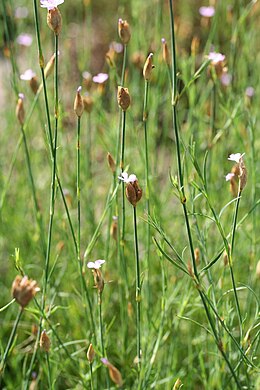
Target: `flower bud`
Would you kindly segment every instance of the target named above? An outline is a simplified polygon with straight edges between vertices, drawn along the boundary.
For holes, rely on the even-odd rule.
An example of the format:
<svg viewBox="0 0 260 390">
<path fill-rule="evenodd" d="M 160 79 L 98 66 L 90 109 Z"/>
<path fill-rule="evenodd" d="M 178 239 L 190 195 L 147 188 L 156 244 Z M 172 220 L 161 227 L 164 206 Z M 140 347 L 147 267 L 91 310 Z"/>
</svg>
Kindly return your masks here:
<svg viewBox="0 0 260 390">
<path fill-rule="evenodd" d="M 22 277 L 18 275 L 15 279 L 12 285 L 12 295 L 21 306 L 23 308 L 28 305 L 28 304 L 33 298 L 40 289 L 37 286 L 37 282 L 34 280 L 30 279 L 29 280 L 27 276 Z"/>
<path fill-rule="evenodd" d="M 131 101 L 130 96 L 128 89 L 129 88 L 123 88 L 122 86 L 118 86 L 118 91 L 117 95 L 118 105 L 123 109 L 121 110 L 125 111 L 129 108 L 130 104 Z"/>
<path fill-rule="evenodd" d="M 46 331 L 47 330 L 43 330 L 40 337 L 40 347 L 43 351 L 48 353 L 50 349 L 51 343 L 50 339 L 47 334 Z"/>
<path fill-rule="evenodd" d="M 129 202 L 135 207 L 136 207 L 137 202 L 141 199 L 142 195 L 142 191 L 140 187 L 139 186 L 137 179 L 135 182 L 131 183 L 131 182 L 127 184 L 126 189 L 126 196 Z"/>
<path fill-rule="evenodd" d="M 195 248 L 194 253 L 195 261 L 197 265 L 199 265 L 200 259 L 200 252 L 199 248 Z"/>
<path fill-rule="evenodd" d="M 48 77 L 53 70 L 56 56 L 56 54 L 54 53 L 48 62 L 44 70 L 44 71 L 45 78 L 49 78 Z"/>
<path fill-rule="evenodd" d="M 36 94 L 38 90 L 39 86 L 38 82 L 36 77 L 32 77 L 29 83 L 30 85 L 30 87 L 33 93 Z"/>
<path fill-rule="evenodd" d="M 114 172 L 115 174 L 116 168 L 116 164 L 111 154 L 108 151 L 107 156 L 107 158 L 108 164 L 113 174 Z"/>
<path fill-rule="evenodd" d="M 16 116 L 21 126 L 24 124 L 25 117 L 24 104 L 23 106 L 24 95 L 21 93 L 20 92 L 18 99 L 16 109 Z"/>
<path fill-rule="evenodd" d="M 176 390 L 180 389 L 180 388 L 182 384 L 181 380 L 178 378 L 175 383 L 173 387 L 173 390 Z"/>
<path fill-rule="evenodd" d="M 243 157 L 241 157 L 239 163 L 239 186 L 240 192 L 242 192 L 246 185 L 247 181 L 247 170 L 244 163 Z"/>
<path fill-rule="evenodd" d="M 151 52 L 148 56 L 144 65 L 143 72 L 143 78 L 144 76 L 145 80 L 150 81 L 152 73 L 152 68 L 153 70 L 154 66 L 152 63 L 153 52 L 152 54 Z"/>
<path fill-rule="evenodd" d="M 162 42 L 163 54 L 163 59 L 167 65 L 170 65 L 171 61 L 170 58 L 170 54 L 169 52 L 167 43 L 165 39 L 163 37 L 161 41 Z"/>
<path fill-rule="evenodd" d="M 110 228 L 110 234 L 112 238 L 116 241 L 117 241 L 118 224 L 117 219 L 118 221 L 118 217 L 117 216 L 113 216 L 113 221 Z"/>
<path fill-rule="evenodd" d="M 84 111 L 84 103 L 82 97 L 80 93 L 82 88 L 80 85 L 77 90 L 76 96 L 74 102 L 74 110 L 77 116 L 80 117 L 81 117 Z"/>
<path fill-rule="evenodd" d="M 60 12 L 58 8 L 56 7 L 53 8 L 48 10 L 47 17 L 47 23 L 49 27 L 55 34 L 55 35 L 59 35 L 60 32 L 62 27 L 62 17 Z"/>
<path fill-rule="evenodd" d="M 93 100 L 91 96 L 87 94 L 83 96 L 83 100 L 84 108 L 85 111 L 90 114 L 92 112 L 93 106 Z"/>
<path fill-rule="evenodd" d="M 103 292 L 104 286 L 104 281 L 101 271 L 98 269 L 93 269 L 93 274 L 94 278 L 95 286 L 100 294 Z"/>
<path fill-rule="evenodd" d="M 108 359 L 104 358 L 101 359 L 101 360 L 104 365 L 108 367 L 109 371 L 109 374 L 111 379 L 117 386 L 122 387 L 123 383 L 121 374 L 117 368 L 108 361 Z"/>
<path fill-rule="evenodd" d="M 125 45 L 128 44 L 129 41 L 131 37 L 131 34 L 128 22 L 125 19 L 124 21 L 120 18 L 118 21 L 118 33 L 121 40 Z"/>
<path fill-rule="evenodd" d="M 87 353 L 87 359 L 91 365 L 92 361 L 93 362 L 95 356 L 95 352 L 92 344 L 92 342 L 89 346 Z"/>
</svg>

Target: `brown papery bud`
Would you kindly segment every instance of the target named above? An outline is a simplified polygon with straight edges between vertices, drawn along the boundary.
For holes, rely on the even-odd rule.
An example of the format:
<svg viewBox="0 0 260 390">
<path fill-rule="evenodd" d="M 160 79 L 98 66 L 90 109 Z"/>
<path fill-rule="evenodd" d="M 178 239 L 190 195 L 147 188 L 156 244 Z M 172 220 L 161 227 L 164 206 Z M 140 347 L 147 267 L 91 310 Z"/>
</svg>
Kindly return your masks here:
<svg viewBox="0 0 260 390">
<path fill-rule="evenodd" d="M 56 54 L 54 53 L 48 62 L 44 70 L 45 79 L 46 78 L 47 78 L 53 70 L 56 56 Z"/>
<path fill-rule="evenodd" d="M 118 86 L 118 91 L 117 95 L 118 105 L 123 109 L 121 110 L 126 111 L 129 107 L 131 102 L 130 95 L 128 89 L 129 88 L 123 88 L 122 86 Z"/>
<path fill-rule="evenodd" d="M 84 110 L 89 113 L 91 113 L 93 108 L 93 103 L 94 105 L 92 97 L 89 95 L 85 95 L 84 97 L 83 95 Z"/>
<path fill-rule="evenodd" d="M 102 358 L 101 360 L 103 364 L 107 366 L 109 370 L 109 374 L 111 379 L 117 386 L 122 387 L 123 383 L 122 377 L 120 371 L 105 358 Z"/>
<path fill-rule="evenodd" d="M 171 61 L 170 59 L 170 55 L 167 43 L 165 39 L 163 37 L 161 41 L 162 42 L 163 54 L 163 59 L 167 65 L 170 65 Z"/>
<path fill-rule="evenodd" d="M 127 184 L 126 189 L 126 196 L 129 202 L 135 207 L 136 207 L 137 202 L 141 199 L 142 195 L 142 191 L 140 187 L 139 186 L 137 179 L 135 182 L 131 183 L 131 182 Z"/>
<path fill-rule="evenodd" d="M 128 44 L 129 41 L 131 37 L 131 34 L 129 25 L 127 21 L 120 18 L 118 21 L 118 33 L 121 40 L 124 44 Z"/>
<path fill-rule="evenodd" d="M 112 238 L 116 241 L 117 241 L 117 237 L 118 225 L 118 221 L 117 223 L 118 218 L 117 216 L 113 216 L 113 221 L 110 228 L 110 234 Z"/>
<path fill-rule="evenodd" d="M 246 185 L 247 181 L 247 170 L 244 163 L 243 157 L 241 157 L 239 163 L 239 172 L 240 188 L 240 192 L 242 192 Z"/>
<path fill-rule="evenodd" d="M 116 164 L 111 154 L 108 151 L 107 156 L 107 158 L 108 164 L 113 174 L 114 172 L 115 174 L 116 168 Z"/>
<path fill-rule="evenodd" d="M 50 349 L 51 345 L 51 343 L 50 339 L 47 334 L 46 331 L 47 330 L 43 330 L 41 334 L 40 341 L 40 348 L 44 351 L 48 353 Z"/>
<path fill-rule="evenodd" d="M 199 265 L 200 259 L 200 252 L 199 248 L 195 248 L 194 252 L 195 260 L 196 264 Z"/>
<path fill-rule="evenodd" d="M 101 294 L 103 292 L 104 286 L 104 281 L 101 271 L 98 269 L 93 269 L 93 273 L 94 277 L 95 287 L 99 290 L 97 291 Z"/>
<path fill-rule="evenodd" d="M 239 166 L 239 164 L 235 164 L 232 168 L 231 171 L 234 175 L 230 180 L 230 191 L 234 197 L 236 197 L 238 192 L 238 179 L 240 171 Z"/>
<path fill-rule="evenodd" d="M 32 77 L 30 81 L 30 86 L 33 93 L 36 94 L 38 90 L 39 86 L 38 82 L 36 77 Z"/>
<path fill-rule="evenodd" d="M 18 99 L 16 109 L 16 116 L 21 126 L 24 124 L 25 117 L 24 104 L 23 106 L 24 95 L 21 93 L 20 92 Z"/>
<path fill-rule="evenodd" d="M 62 17 L 60 12 L 58 8 L 57 7 L 53 7 L 55 8 L 48 10 L 47 17 L 47 23 L 50 29 L 57 35 L 59 35 L 60 32 L 62 27 Z"/>
<path fill-rule="evenodd" d="M 28 304 L 33 298 L 40 289 L 38 288 L 37 283 L 35 280 L 28 279 L 28 277 L 26 276 L 22 277 L 18 275 L 15 279 L 12 285 L 12 295 L 21 306 L 23 308 L 28 305 Z"/>
<path fill-rule="evenodd" d="M 87 353 L 87 358 L 90 364 L 93 362 L 95 356 L 95 352 L 92 344 L 92 342 L 89 346 Z"/>
<path fill-rule="evenodd" d="M 145 80 L 150 81 L 152 73 L 152 69 L 154 68 L 154 64 L 153 66 L 152 61 L 153 53 L 150 53 L 148 56 L 144 65 L 143 71 L 143 75 L 145 79 Z"/>
<path fill-rule="evenodd" d="M 82 86 L 78 87 L 76 95 L 74 102 L 74 110 L 77 116 L 80 117 L 81 117 L 84 111 L 84 103 L 81 94 L 80 94 L 82 87 L 80 87 Z"/>
</svg>

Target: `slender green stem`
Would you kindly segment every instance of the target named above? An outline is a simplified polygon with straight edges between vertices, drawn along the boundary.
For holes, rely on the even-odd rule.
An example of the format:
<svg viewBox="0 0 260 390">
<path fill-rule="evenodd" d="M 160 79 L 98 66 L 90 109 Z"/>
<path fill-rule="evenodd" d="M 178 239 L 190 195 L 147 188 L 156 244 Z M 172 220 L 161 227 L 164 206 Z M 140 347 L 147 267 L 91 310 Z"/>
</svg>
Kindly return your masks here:
<svg viewBox="0 0 260 390">
<path fill-rule="evenodd" d="M 53 389 L 51 375 L 51 370 L 49 357 L 49 353 L 47 351 L 46 353 L 46 359 L 47 365 L 48 377 L 49 389 L 51 390 Z"/>
<path fill-rule="evenodd" d="M 127 44 L 124 44 L 123 62 L 122 68 L 121 79 L 121 84 L 122 88 L 124 86 L 125 76 L 126 63 L 127 53 Z"/>
<path fill-rule="evenodd" d="M 80 135 L 81 119 L 79 116 L 78 118 L 77 125 L 78 123 L 77 130 L 77 170 L 76 174 L 77 180 L 77 206 L 78 226 L 78 261 L 81 261 L 80 256 L 80 244 L 81 224 L 81 215 L 80 196 Z"/>
<path fill-rule="evenodd" d="M 24 146 L 26 158 L 27 167 L 29 176 L 32 193 L 33 198 L 36 217 L 36 220 L 39 228 L 40 234 L 41 243 L 43 251 L 43 255 L 46 256 L 46 249 L 45 236 L 43 223 L 42 214 L 40 210 L 36 194 L 36 190 L 32 170 L 31 163 L 27 141 L 25 133 L 24 128 L 25 127 L 21 126 L 21 131 L 23 139 Z"/>
<path fill-rule="evenodd" d="M 99 315 L 99 319 L 100 337 L 100 341 L 102 357 L 105 357 L 106 355 L 104 343 L 103 326 L 102 309 L 102 292 L 98 292 L 98 297 Z M 108 372 L 106 369 L 106 379 L 107 387 L 108 389 L 110 388 L 109 381 Z"/>
<path fill-rule="evenodd" d="M 126 111 L 123 111 L 122 116 L 122 121 L 121 150 L 121 155 L 120 164 L 121 172 L 125 171 L 124 170 L 124 161 L 125 141 L 125 135 L 126 115 Z M 124 187 L 124 183 L 122 180 L 122 220 L 121 239 L 121 245 L 123 246 L 122 250 L 124 253 L 124 249 L 125 229 L 125 200 Z"/>
<path fill-rule="evenodd" d="M 92 363 L 89 364 L 90 368 L 90 378 L 91 386 L 91 390 L 95 390 L 94 389 L 93 374 Z"/>
<path fill-rule="evenodd" d="M 147 121 L 148 117 L 147 108 L 148 99 L 149 85 L 149 81 L 145 80 L 144 104 L 143 111 L 144 132 L 145 144 L 145 180 L 146 186 L 145 190 L 146 198 L 146 208 L 148 216 L 150 216 L 150 193 L 149 170 L 149 163 L 148 142 L 148 138 Z M 150 291 L 150 287 L 149 283 L 150 277 L 150 240 L 151 242 L 150 235 L 150 224 L 146 224 L 146 244 L 147 278 L 147 293 L 148 309 L 147 311 L 149 320 L 150 314 L 151 300 Z"/>
<path fill-rule="evenodd" d="M 133 215 L 134 235 L 135 247 L 136 269 L 136 312 L 137 334 L 137 350 L 138 368 L 138 372 L 140 372 L 141 366 L 141 293 L 140 272 L 139 255 L 138 242 L 137 225 L 136 208 L 134 205 L 133 210 Z"/>
<path fill-rule="evenodd" d="M 12 331 L 9 338 L 8 343 L 3 356 L 0 366 L 0 378 L 3 376 L 5 368 L 8 355 L 13 343 L 17 330 L 18 325 L 21 318 L 21 316 L 23 312 L 23 308 L 21 307 L 20 307 L 15 321 L 13 326 Z"/>
</svg>

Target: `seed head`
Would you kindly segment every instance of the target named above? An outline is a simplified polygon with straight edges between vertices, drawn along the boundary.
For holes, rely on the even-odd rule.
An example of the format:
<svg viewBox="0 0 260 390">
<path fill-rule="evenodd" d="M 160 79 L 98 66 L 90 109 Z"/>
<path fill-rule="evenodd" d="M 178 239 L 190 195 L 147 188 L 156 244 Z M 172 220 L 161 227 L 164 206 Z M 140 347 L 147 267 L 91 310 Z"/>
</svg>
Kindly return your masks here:
<svg viewBox="0 0 260 390">
<path fill-rule="evenodd" d="M 39 288 L 36 281 L 28 278 L 27 276 L 22 277 L 18 275 L 15 279 L 12 285 L 12 295 L 20 305 L 23 308 L 28 305 L 28 304 L 33 298 L 40 289 Z"/>
<path fill-rule="evenodd" d="M 150 53 L 148 56 L 144 65 L 143 72 L 143 76 L 145 79 L 145 80 L 149 81 L 151 80 L 152 70 L 154 68 L 154 64 L 153 66 L 152 61 L 153 53 Z"/>
<path fill-rule="evenodd" d="M 125 111 L 129 108 L 131 101 L 130 95 L 128 89 L 129 88 L 123 88 L 122 86 L 118 86 L 118 91 L 117 95 L 118 105 L 123 109 L 121 110 Z"/>
<path fill-rule="evenodd" d="M 128 44 L 129 41 L 131 37 L 131 34 L 129 25 L 127 21 L 120 18 L 118 21 L 118 33 L 121 40 L 125 45 Z"/>
<path fill-rule="evenodd" d="M 50 339 L 47 334 L 46 331 L 47 330 L 43 330 L 41 334 L 40 341 L 40 347 L 43 351 L 48 353 L 50 351 L 51 343 Z"/>
</svg>

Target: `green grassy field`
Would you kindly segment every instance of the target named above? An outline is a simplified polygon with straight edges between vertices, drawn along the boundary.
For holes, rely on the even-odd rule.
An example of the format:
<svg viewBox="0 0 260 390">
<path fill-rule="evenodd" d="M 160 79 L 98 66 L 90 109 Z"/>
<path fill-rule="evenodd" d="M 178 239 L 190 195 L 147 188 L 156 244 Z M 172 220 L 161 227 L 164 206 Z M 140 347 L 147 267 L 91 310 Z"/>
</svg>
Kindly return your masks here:
<svg viewBox="0 0 260 390">
<path fill-rule="evenodd" d="M 259 389 L 259 292 L 260 270 L 259 179 L 259 33 L 260 9 L 258 0 L 202 1 L 103 1 L 79 0 L 71 1 L 41 0 L 43 8 L 38 0 L 2 0 L 0 7 L 0 135 L 0 248 L 1 252 L 0 275 L 0 389 L 7 389 L 208 389 Z"/>
</svg>

